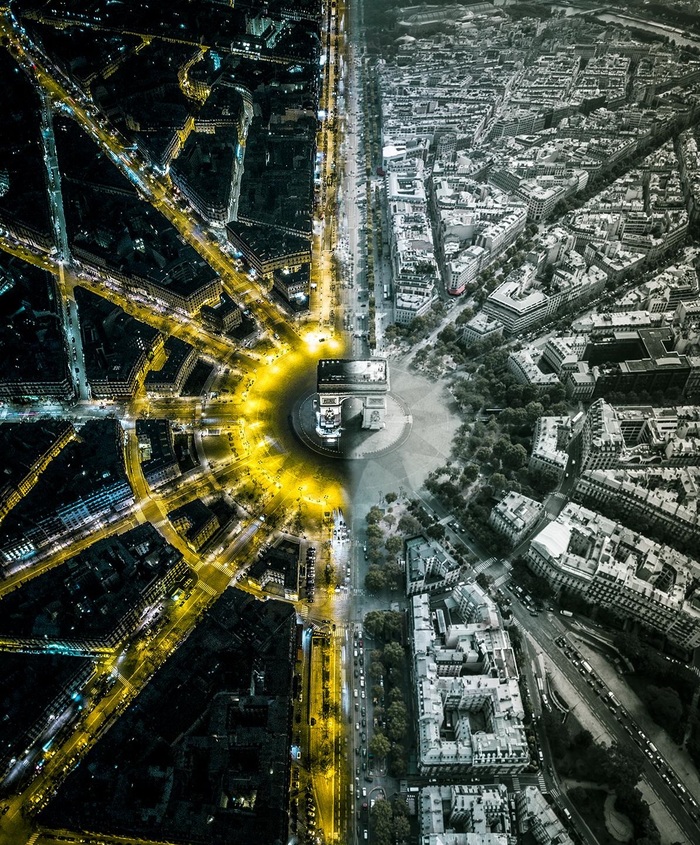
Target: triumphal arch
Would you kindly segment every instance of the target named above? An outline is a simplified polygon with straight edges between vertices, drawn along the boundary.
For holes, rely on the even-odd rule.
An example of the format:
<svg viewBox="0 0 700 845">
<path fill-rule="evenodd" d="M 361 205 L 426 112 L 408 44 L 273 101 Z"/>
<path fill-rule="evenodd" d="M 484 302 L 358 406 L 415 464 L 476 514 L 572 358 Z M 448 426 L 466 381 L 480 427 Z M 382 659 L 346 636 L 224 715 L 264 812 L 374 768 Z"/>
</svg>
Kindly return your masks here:
<svg viewBox="0 0 700 845">
<path fill-rule="evenodd" d="M 317 434 L 325 440 L 336 440 L 340 437 L 342 422 L 342 406 L 347 399 L 359 399 L 362 403 L 362 428 L 372 431 L 384 429 L 387 409 L 387 397 L 390 387 L 388 362 L 384 358 L 354 359 L 323 359 L 319 361 L 317 371 L 318 410 L 317 415 Z"/>
</svg>

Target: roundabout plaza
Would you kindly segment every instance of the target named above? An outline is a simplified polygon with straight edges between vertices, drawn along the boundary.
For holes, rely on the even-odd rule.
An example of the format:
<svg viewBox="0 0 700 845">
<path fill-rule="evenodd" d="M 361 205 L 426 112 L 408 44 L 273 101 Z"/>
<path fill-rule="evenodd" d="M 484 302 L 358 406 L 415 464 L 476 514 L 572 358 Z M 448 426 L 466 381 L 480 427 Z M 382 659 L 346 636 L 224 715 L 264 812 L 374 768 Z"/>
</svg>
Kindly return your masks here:
<svg viewBox="0 0 700 845">
<path fill-rule="evenodd" d="M 410 434 L 412 419 L 406 403 L 398 396 L 391 393 L 388 361 L 384 358 L 348 359 L 339 358 L 325 359 L 318 361 L 316 392 L 304 396 L 294 407 L 292 421 L 296 434 L 307 447 L 317 453 L 341 460 L 361 460 L 387 453 L 401 445 Z"/>
</svg>

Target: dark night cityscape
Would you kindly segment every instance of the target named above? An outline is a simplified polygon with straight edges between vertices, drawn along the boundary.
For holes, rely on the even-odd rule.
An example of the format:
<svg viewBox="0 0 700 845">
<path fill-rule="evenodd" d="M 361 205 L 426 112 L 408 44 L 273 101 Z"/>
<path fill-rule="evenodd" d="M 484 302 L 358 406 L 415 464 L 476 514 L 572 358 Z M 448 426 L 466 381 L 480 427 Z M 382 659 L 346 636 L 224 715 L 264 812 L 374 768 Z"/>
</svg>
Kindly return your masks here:
<svg viewBox="0 0 700 845">
<path fill-rule="evenodd" d="M 381 0 L 0 0 L 0 845 L 697 845 L 700 841 L 700 195 L 700 1 L 638 0 L 601 6 L 588 0 L 434 0 L 412 6 Z"/>
</svg>

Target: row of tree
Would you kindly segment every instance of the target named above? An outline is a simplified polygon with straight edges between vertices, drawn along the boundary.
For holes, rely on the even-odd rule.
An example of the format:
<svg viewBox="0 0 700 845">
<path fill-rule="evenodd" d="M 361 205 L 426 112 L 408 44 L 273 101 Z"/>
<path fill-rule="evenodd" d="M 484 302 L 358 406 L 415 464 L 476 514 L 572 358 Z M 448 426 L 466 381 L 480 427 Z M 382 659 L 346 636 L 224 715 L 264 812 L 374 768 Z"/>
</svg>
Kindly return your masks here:
<svg viewBox="0 0 700 845">
<path fill-rule="evenodd" d="M 364 623 L 366 632 L 374 632 L 374 640 L 383 647 L 373 649 L 370 655 L 369 675 L 373 683 L 372 694 L 377 703 L 373 712 L 378 724 L 385 726 L 383 730 L 378 727 L 374 730 L 369 746 L 370 752 L 378 759 L 386 759 L 391 774 L 397 778 L 406 774 L 410 731 L 410 719 L 405 697 L 408 687 L 408 655 L 397 634 L 399 613 L 375 611 L 367 614 Z"/>
<path fill-rule="evenodd" d="M 402 845 L 408 841 L 411 834 L 410 825 L 408 818 L 408 811 L 405 801 L 397 796 L 393 801 L 383 800 L 376 800 L 370 812 L 372 840 L 376 845 Z"/>
<path fill-rule="evenodd" d="M 403 547 L 402 528 L 408 527 L 405 515 L 400 518 L 397 528 L 400 533 L 387 533 L 398 521 L 392 512 L 391 504 L 397 499 L 396 493 L 387 493 L 385 499 L 390 505 L 386 512 L 376 506 L 370 508 L 366 517 L 367 529 L 366 555 L 370 563 L 365 579 L 365 588 L 372 594 L 386 589 L 401 590 L 404 581 L 403 568 L 399 562 Z M 414 526 L 410 523 L 409 528 Z"/>
</svg>

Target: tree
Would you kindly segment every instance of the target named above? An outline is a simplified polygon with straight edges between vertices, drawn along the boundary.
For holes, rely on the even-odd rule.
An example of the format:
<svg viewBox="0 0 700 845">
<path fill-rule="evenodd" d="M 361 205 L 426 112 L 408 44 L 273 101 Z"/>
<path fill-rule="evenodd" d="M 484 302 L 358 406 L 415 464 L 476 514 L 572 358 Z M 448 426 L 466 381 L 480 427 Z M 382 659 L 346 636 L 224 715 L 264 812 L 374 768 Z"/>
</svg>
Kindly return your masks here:
<svg viewBox="0 0 700 845">
<path fill-rule="evenodd" d="M 489 592 L 494 582 L 493 577 L 483 572 L 478 574 L 476 578 L 476 582 L 484 591 Z"/>
<path fill-rule="evenodd" d="M 368 569 L 365 579 L 365 588 L 370 592 L 379 592 L 386 588 L 386 579 L 383 571 L 381 567 L 372 564 Z"/>
<path fill-rule="evenodd" d="M 565 753 L 568 742 L 568 731 L 559 718 L 551 711 L 548 710 L 543 713 L 542 720 L 542 725 L 547 735 L 552 753 L 555 758 L 561 758 Z"/>
<path fill-rule="evenodd" d="M 376 800 L 370 812 L 373 838 L 373 842 L 379 845 L 393 845 L 393 813 L 391 805 L 387 800 Z"/>
<path fill-rule="evenodd" d="M 392 491 L 387 493 L 384 498 L 387 503 L 390 504 L 396 501 L 398 497 L 396 493 Z"/>
<path fill-rule="evenodd" d="M 528 458 L 527 452 L 523 446 L 519 444 L 510 444 L 502 456 L 502 461 L 504 466 L 515 470 L 519 469 L 527 464 Z"/>
<path fill-rule="evenodd" d="M 606 749 L 603 755 L 604 763 L 602 773 L 608 784 L 617 791 L 621 787 L 627 787 L 634 786 L 640 779 L 643 768 L 643 758 L 636 747 L 628 748 L 616 744 L 610 749 Z"/>
<path fill-rule="evenodd" d="M 444 539 L 446 531 L 445 526 L 439 523 L 435 523 L 427 527 L 426 532 L 427 536 L 433 539 L 440 540 Z"/>
<path fill-rule="evenodd" d="M 405 815 L 400 815 L 395 812 L 394 815 L 394 831 L 395 841 L 401 844 L 409 841 L 410 834 L 410 824 Z"/>
<path fill-rule="evenodd" d="M 658 687 L 650 684 L 644 692 L 644 699 L 650 715 L 658 724 L 669 732 L 674 738 L 678 738 L 679 728 L 682 728 L 683 707 L 677 691 L 668 687 Z"/>
<path fill-rule="evenodd" d="M 421 529 L 421 524 L 416 518 L 408 514 L 404 514 L 400 519 L 398 525 L 398 531 L 405 535 L 410 536 L 420 533 Z"/>
<path fill-rule="evenodd" d="M 502 473 L 496 472 L 491 475 L 489 479 L 489 484 L 496 493 L 500 493 L 508 486 L 508 481 Z"/>
<path fill-rule="evenodd" d="M 527 415 L 527 421 L 529 425 L 534 425 L 539 418 L 544 415 L 545 409 L 541 402 L 535 401 L 531 401 L 524 407 Z"/>
<path fill-rule="evenodd" d="M 366 522 L 370 525 L 379 523 L 383 516 L 383 512 L 378 506 L 373 506 L 368 512 L 366 516 Z"/>
<path fill-rule="evenodd" d="M 403 668 L 405 660 L 405 653 L 403 648 L 398 642 L 391 642 L 386 645 L 383 652 L 383 660 L 386 666 L 396 668 Z"/>
<path fill-rule="evenodd" d="M 404 572 L 401 566 L 394 557 L 387 561 L 384 567 L 386 583 L 390 589 L 398 590 L 401 589 L 404 583 Z"/>
<path fill-rule="evenodd" d="M 376 565 L 383 562 L 383 544 L 381 540 L 375 539 L 370 539 L 367 544 L 367 556 L 371 562 L 371 563 Z"/>
<path fill-rule="evenodd" d="M 370 524 L 367 529 L 367 536 L 368 540 L 376 540 L 383 541 L 384 537 L 384 533 L 381 527 L 377 524 Z"/>
<path fill-rule="evenodd" d="M 464 467 L 462 474 L 462 484 L 469 484 L 473 482 L 478 478 L 479 474 L 478 467 L 474 464 L 469 464 Z"/>
<path fill-rule="evenodd" d="M 405 776 L 407 772 L 407 765 L 405 751 L 402 745 L 399 742 L 392 744 L 389 765 L 390 773 L 397 778 Z"/>
<path fill-rule="evenodd" d="M 370 611 L 365 615 L 364 622 L 365 629 L 368 636 L 380 642 L 385 643 L 393 641 L 402 641 L 403 617 L 401 613 L 392 611 Z"/>
<path fill-rule="evenodd" d="M 369 611 L 364 618 L 364 627 L 368 636 L 374 639 L 383 639 L 384 623 L 384 611 Z"/>
<path fill-rule="evenodd" d="M 385 673 L 385 669 L 382 663 L 373 661 L 370 667 L 369 673 L 373 681 L 378 683 L 383 677 Z"/>
<path fill-rule="evenodd" d="M 406 708 L 402 701 L 394 701 L 389 706 L 387 710 L 387 732 L 390 738 L 396 741 L 402 740 L 408 728 L 408 716 Z"/>
<path fill-rule="evenodd" d="M 460 326 L 465 324 L 471 320 L 474 315 L 473 309 L 469 307 L 465 307 L 458 315 L 455 321 L 456 325 Z"/>
<path fill-rule="evenodd" d="M 399 537 L 395 535 L 390 535 L 385 542 L 385 549 L 390 555 L 395 557 L 400 554 L 403 548 L 403 540 Z"/>
<path fill-rule="evenodd" d="M 369 743 L 369 752 L 379 759 L 384 759 L 388 754 L 391 748 L 391 744 L 388 738 L 381 731 L 375 731 Z"/>
</svg>

